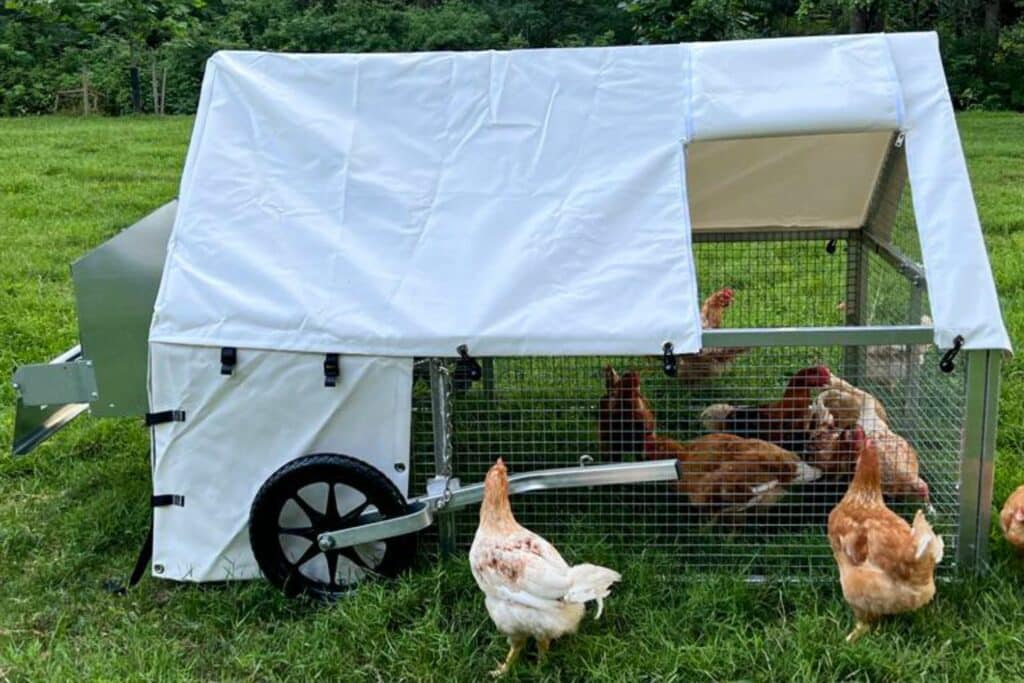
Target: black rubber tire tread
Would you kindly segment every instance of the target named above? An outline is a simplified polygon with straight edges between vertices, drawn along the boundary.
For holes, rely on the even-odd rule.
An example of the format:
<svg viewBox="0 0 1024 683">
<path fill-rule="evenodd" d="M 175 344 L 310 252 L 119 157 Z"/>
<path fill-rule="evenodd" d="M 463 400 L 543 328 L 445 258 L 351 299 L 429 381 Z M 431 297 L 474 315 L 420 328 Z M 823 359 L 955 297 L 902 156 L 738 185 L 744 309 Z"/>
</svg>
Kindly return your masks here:
<svg viewBox="0 0 1024 683">
<path fill-rule="evenodd" d="M 359 459 L 340 454 L 318 453 L 298 458 L 283 465 L 266 480 L 254 498 L 250 509 L 249 533 L 252 552 L 265 578 L 291 597 L 302 595 L 325 601 L 333 600 L 345 592 L 302 575 L 285 556 L 278 538 L 278 519 L 283 505 L 301 489 L 311 484 L 330 481 L 344 484 L 363 493 L 383 517 L 390 518 L 405 514 L 409 510 L 404 497 L 394 483 L 375 467 Z M 373 573 L 386 577 L 394 577 L 410 566 L 415 558 L 417 539 L 415 533 L 404 536 L 385 539 L 386 548 L 381 563 L 373 569 Z"/>
</svg>

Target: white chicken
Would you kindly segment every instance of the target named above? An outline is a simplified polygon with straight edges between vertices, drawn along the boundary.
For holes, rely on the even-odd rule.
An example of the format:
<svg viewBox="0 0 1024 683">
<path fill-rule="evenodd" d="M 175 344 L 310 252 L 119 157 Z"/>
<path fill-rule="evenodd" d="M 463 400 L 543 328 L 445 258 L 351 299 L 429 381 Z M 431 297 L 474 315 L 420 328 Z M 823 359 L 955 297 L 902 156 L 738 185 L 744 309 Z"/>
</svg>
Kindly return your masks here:
<svg viewBox="0 0 1024 683">
<path fill-rule="evenodd" d="M 622 579 L 620 574 L 610 569 L 589 564 L 569 566 L 555 548 L 543 538 L 519 525 L 512 514 L 508 493 L 508 476 L 505 464 L 500 458 L 490 469 L 485 480 L 485 490 L 480 512 L 480 522 L 469 555 L 472 574 L 484 595 L 488 613 L 500 632 L 508 638 L 510 649 L 505 661 L 491 674 L 496 677 L 505 674 L 518 658 L 530 637 L 536 639 L 541 657 L 546 653 L 552 640 L 575 632 L 584 614 L 586 601 L 598 601 L 596 619 L 601 615 L 604 598 L 609 595 L 611 585 Z"/>
</svg>

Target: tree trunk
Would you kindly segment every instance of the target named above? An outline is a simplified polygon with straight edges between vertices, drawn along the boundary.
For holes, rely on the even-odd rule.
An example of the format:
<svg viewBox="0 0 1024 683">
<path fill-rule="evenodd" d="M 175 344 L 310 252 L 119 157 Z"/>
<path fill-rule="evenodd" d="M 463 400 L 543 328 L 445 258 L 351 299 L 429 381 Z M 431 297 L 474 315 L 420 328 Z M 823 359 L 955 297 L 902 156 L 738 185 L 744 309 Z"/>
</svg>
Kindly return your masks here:
<svg viewBox="0 0 1024 683">
<path fill-rule="evenodd" d="M 160 115 L 164 115 L 166 112 L 165 106 L 166 102 L 166 85 L 168 69 L 166 65 L 162 69 L 160 93 Z"/>
<path fill-rule="evenodd" d="M 159 90 L 158 71 L 156 54 L 154 50 L 151 55 L 151 81 L 153 100 L 153 108 L 154 114 L 160 115 L 159 106 Z"/>
<path fill-rule="evenodd" d="M 83 116 L 88 116 L 90 112 L 90 101 L 89 97 L 90 93 L 89 84 L 89 76 L 88 71 L 83 69 L 82 74 L 82 94 Z"/>
<path fill-rule="evenodd" d="M 131 56 L 130 75 L 131 97 L 133 113 L 142 113 L 141 84 L 140 71 L 138 61 L 138 55 L 135 47 L 130 47 Z"/>
<path fill-rule="evenodd" d="M 862 7 L 861 6 L 851 8 L 850 21 L 850 33 L 858 33 L 879 32 L 884 29 L 884 19 L 882 7 L 876 3 L 872 3 Z"/>
<path fill-rule="evenodd" d="M 1000 29 L 1000 0 L 985 0 L 984 28 L 987 36 L 993 43 L 998 41 Z"/>
</svg>

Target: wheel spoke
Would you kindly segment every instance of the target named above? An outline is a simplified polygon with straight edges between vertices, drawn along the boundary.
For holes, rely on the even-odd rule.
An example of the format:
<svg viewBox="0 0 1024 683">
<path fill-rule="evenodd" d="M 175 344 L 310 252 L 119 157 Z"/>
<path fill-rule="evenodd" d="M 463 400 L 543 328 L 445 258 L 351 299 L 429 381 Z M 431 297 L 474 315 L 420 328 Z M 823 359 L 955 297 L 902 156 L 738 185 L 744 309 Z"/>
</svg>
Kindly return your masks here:
<svg viewBox="0 0 1024 683">
<path fill-rule="evenodd" d="M 309 503 L 304 500 L 297 491 L 291 498 L 302 510 L 307 516 L 312 526 L 316 527 L 321 523 L 324 518 L 324 514 L 314 509 Z"/>
<path fill-rule="evenodd" d="M 325 557 L 327 561 L 329 581 L 329 586 L 332 588 L 338 588 L 337 578 L 337 574 L 339 551 L 335 550 L 325 552 Z"/>
<path fill-rule="evenodd" d="M 317 543 L 313 542 L 310 545 L 302 555 L 293 565 L 296 570 L 304 564 L 308 562 L 321 553 Z"/>
<path fill-rule="evenodd" d="M 365 510 L 371 504 L 368 498 L 364 502 L 354 508 L 341 517 L 338 524 L 347 525 L 357 521 Z"/>
<path fill-rule="evenodd" d="M 339 553 L 358 567 L 367 570 L 371 569 L 357 552 L 355 547 L 353 546 L 339 549 Z"/>
<path fill-rule="evenodd" d="M 327 491 L 326 506 L 324 514 L 325 522 L 333 526 L 340 517 L 338 511 L 335 487 L 335 482 L 329 481 L 325 482 L 328 488 Z"/>
<path fill-rule="evenodd" d="M 311 526 L 306 526 L 304 527 L 281 527 L 277 530 L 279 534 L 298 536 L 314 542 L 316 542 L 319 532 Z"/>
</svg>

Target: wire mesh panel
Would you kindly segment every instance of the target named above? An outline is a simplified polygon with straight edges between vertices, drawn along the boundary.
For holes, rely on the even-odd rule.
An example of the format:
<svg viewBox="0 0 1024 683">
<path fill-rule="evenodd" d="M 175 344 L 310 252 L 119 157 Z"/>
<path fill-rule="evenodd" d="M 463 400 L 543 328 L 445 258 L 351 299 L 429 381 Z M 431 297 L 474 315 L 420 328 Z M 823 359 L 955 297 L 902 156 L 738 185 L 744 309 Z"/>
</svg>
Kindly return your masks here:
<svg viewBox="0 0 1024 683">
<path fill-rule="evenodd" d="M 843 348 L 752 348 L 737 358 L 729 371 L 712 382 L 695 385 L 662 374 L 657 358 L 495 358 L 493 386 L 477 384 L 456 396 L 453 405 L 455 472 L 466 482 L 480 481 L 497 456 L 503 457 L 512 472 L 577 465 L 586 454 L 597 464 L 674 457 L 684 459 L 684 480 L 678 485 L 664 483 L 562 490 L 515 497 L 514 510 L 523 524 L 554 539 L 570 539 L 586 548 L 602 544 L 623 552 L 654 551 L 676 560 L 681 570 L 741 570 L 751 575 L 784 576 L 833 568 L 825 533 L 827 514 L 846 491 L 856 457 L 837 427 L 789 433 L 772 420 L 799 419 L 797 414 L 763 418 L 761 425 L 731 421 L 717 406 L 758 406 L 780 401 L 787 383 L 802 367 L 838 366 Z M 921 375 L 912 401 L 902 380 L 883 386 L 850 380 L 882 401 L 888 424 L 913 450 L 900 455 L 898 443 L 881 443 L 883 467 L 891 459 L 893 471 L 884 484 L 891 509 L 908 518 L 922 505 L 925 490 L 934 509 L 933 526 L 944 538 L 950 559 L 956 555 L 960 434 L 962 426 L 962 374 L 942 375 L 932 363 Z M 705 435 L 720 429 L 763 436 L 788 446 L 788 452 L 761 442 L 742 453 L 726 449 Z M 641 401 L 639 411 L 630 405 L 608 408 L 609 383 L 617 381 Z M 470 543 L 477 524 L 475 512 L 462 512 L 456 518 L 458 544 Z M 927 489 L 918 489 L 917 478 L 927 482 Z"/>
<path fill-rule="evenodd" d="M 947 376 L 938 370 L 939 354 L 928 345 L 707 348 L 699 356 L 679 357 L 679 378 L 665 376 L 658 357 L 488 358 L 483 382 L 456 381 L 451 402 L 454 474 L 467 483 L 478 482 L 500 455 L 514 472 L 560 467 L 667 458 L 683 460 L 682 482 L 571 489 L 516 496 L 512 505 L 520 522 L 568 548 L 661 554 L 684 572 L 718 570 L 770 577 L 830 575 L 834 564 L 825 533 L 828 513 L 847 491 L 860 445 L 853 426 L 859 422 L 879 450 L 887 504 L 905 519 L 930 504 L 932 526 L 945 539 L 947 559 L 939 571 L 953 570 L 958 533 L 960 456 L 964 417 L 964 375 L 961 369 Z M 718 302 L 720 310 L 704 310 L 706 328 L 917 324 L 928 309 L 922 282 L 858 231 L 817 231 L 694 235 L 701 300 Z M 420 492 L 434 472 L 429 386 L 420 382 L 414 395 L 414 485 Z M 477 524 L 476 511 L 463 511 L 454 519 L 457 544 L 468 547 Z M 793 377 L 820 375 L 820 367 L 849 383 L 838 394 L 821 379 L 802 382 Z"/>
</svg>

